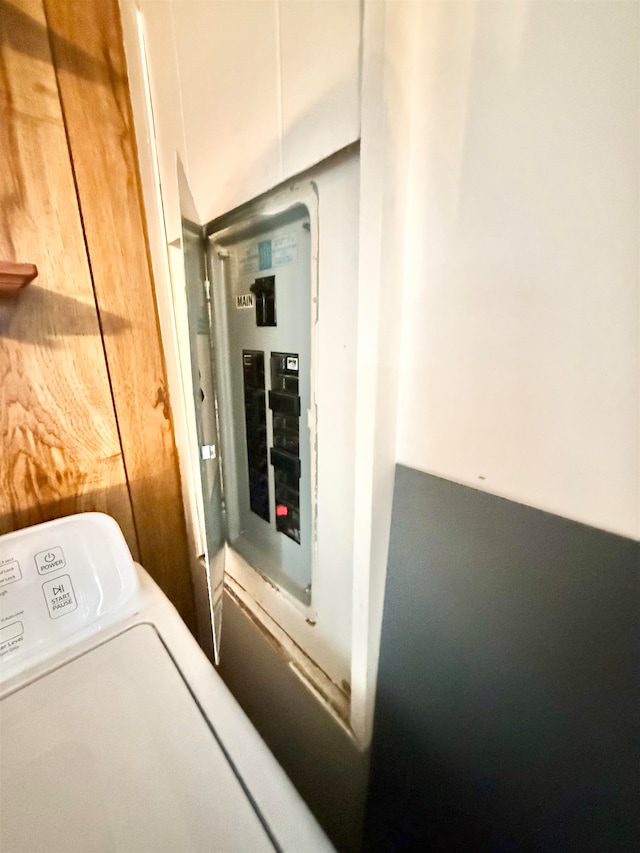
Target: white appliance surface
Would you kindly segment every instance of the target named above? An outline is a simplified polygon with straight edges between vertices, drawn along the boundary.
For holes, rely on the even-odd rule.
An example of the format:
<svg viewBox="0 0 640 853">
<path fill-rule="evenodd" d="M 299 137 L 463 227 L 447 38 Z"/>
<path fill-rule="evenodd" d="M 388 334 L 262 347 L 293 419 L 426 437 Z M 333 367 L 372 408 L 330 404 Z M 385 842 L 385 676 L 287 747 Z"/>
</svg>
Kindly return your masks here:
<svg viewBox="0 0 640 853">
<path fill-rule="evenodd" d="M 0 703 L 0 726 L 3 742 L 0 792 L 3 800 L 1 841 L 3 850 L 48 851 L 175 851 L 211 849 L 212 840 L 217 850 L 273 851 L 274 847 L 153 626 L 138 625 L 18 691 Z"/>
<path fill-rule="evenodd" d="M 72 560 L 65 548 L 66 564 L 51 575 L 72 580 L 78 606 L 61 616 L 54 610 L 57 629 L 64 636 L 65 622 L 74 629 L 64 642 L 52 643 L 53 654 L 44 660 L 41 646 L 29 646 L 30 611 L 49 607 L 45 585 L 52 582 L 38 571 L 38 561 L 27 556 L 42 550 L 34 537 L 42 527 L 48 550 L 52 533 L 85 537 L 81 515 L 0 537 L 0 566 L 18 555 L 23 583 L 11 582 L 13 602 L 7 606 L 8 594 L 1 599 L 7 622 L 15 625 L 16 613 L 25 627 L 20 649 L 0 657 L 0 849 L 5 853 L 116 851 L 120 853 L 211 851 L 246 853 L 277 850 L 308 853 L 333 849 L 305 805 L 168 600 L 140 567 L 130 566 L 136 577 L 118 615 L 100 616 L 93 625 L 88 604 L 81 625 L 68 618 L 83 608 L 84 590 L 108 583 L 92 564 L 89 579 L 83 577 L 82 563 Z M 16 658 L 25 653 L 25 668 L 16 672 Z M 124 578 L 129 570 L 122 562 L 117 571 Z"/>
</svg>

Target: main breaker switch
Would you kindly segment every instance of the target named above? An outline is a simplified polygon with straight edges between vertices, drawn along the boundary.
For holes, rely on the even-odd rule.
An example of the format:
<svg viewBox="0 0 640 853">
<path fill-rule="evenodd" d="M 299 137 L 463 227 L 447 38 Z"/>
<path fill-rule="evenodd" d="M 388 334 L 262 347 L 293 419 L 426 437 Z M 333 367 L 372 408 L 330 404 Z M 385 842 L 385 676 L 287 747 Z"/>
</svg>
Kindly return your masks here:
<svg viewBox="0 0 640 853">
<path fill-rule="evenodd" d="M 256 325 L 259 327 L 273 327 L 277 326 L 276 317 L 275 284 L 275 276 L 269 276 L 256 279 L 250 288 L 255 297 Z"/>
</svg>

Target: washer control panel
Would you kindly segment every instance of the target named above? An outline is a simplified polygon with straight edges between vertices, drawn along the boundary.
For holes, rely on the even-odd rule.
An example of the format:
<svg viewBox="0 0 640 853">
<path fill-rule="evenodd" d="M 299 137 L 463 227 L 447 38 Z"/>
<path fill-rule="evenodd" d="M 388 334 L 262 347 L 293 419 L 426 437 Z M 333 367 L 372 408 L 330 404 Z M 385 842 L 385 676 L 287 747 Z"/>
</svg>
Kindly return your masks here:
<svg viewBox="0 0 640 853">
<path fill-rule="evenodd" d="M 131 601 L 139 587 L 138 576 L 130 552 L 118 525 L 111 517 L 100 513 L 84 513 L 48 522 L 0 536 L 0 682 L 51 656 L 75 639 L 99 631 L 107 619 Z"/>
</svg>

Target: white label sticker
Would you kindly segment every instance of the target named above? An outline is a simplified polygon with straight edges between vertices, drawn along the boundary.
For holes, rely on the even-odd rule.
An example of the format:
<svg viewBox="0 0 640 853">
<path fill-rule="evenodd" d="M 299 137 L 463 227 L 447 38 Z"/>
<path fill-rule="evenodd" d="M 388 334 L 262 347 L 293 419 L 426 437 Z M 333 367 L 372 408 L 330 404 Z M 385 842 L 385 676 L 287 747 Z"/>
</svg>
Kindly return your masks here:
<svg viewBox="0 0 640 853">
<path fill-rule="evenodd" d="M 286 370 L 293 370 L 298 371 L 298 357 L 287 357 L 286 362 Z"/>
<path fill-rule="evenodd" d="M 251 245 L 243 249 L 238 260 L 239 268 L 239 274 L 244 275 L 258 271 L 259 267 L 258 244 L 251 244 Z"/>
<path fill-rule="evenodd" d="M 277 267 L 287 265 L 297 261 L 298 253 L 297 237 L 295 232 L 289 232 L 289 233 L 272 238 L 272 263 L 273 267 Z"/>
<path fill-rule="evenodd" d="M 77 608 L 77 603 L 74 590 L 69 575 L 64 575 L 45 583 L 42 587 L 49 612 L 50 617 L 54 619 L 73 611 Z"/>
<path fill-rule="evenodd" d="M 251 308 L 254 306 L 254 299 L 253 294 L 249 293 L 247 294 L 236 295 L 235 299 L 236 305 L 236 309 Z"/>
</svg>

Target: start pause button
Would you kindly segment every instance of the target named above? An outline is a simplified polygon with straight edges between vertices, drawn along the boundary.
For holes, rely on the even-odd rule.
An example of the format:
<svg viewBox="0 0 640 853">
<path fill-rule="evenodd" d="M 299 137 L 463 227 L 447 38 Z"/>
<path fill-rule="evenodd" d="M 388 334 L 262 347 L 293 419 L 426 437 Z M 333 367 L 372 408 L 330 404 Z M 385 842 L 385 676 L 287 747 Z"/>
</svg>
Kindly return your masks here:
<svg viewBox="0 0 640 853">
<path fill-rule="evenodd" d="M 44 583 L 42 587 L 49 612 L 50 617 L 53 619 L 57 618 L 73 611 L 77 608 L 77 603 L 74 590 L 69 575 L 63 575 L 55 579 Z"/>
</svg>

